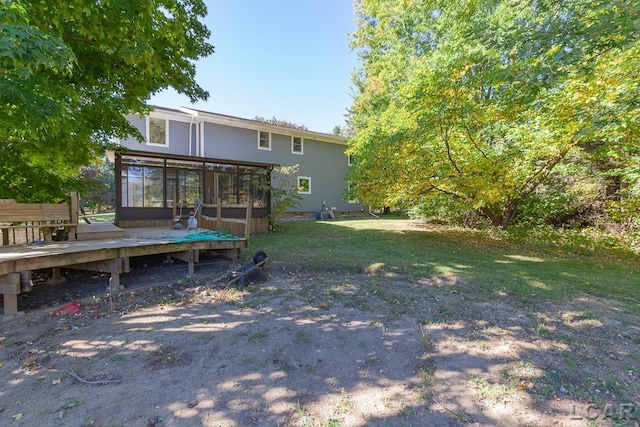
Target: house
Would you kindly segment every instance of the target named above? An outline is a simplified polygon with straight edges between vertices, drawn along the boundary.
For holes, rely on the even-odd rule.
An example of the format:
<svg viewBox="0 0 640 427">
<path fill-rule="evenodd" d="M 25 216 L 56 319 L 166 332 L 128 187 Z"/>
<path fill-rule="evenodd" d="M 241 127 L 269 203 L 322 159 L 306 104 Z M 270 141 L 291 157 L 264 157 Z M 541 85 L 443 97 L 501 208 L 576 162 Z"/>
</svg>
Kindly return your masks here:
<svg viewBox="0 0 640 427">
<path fill-rule="evenodd" d="M 193 210 L 197 199 L 204 202 L 203 214 L 213 216 L 221 203 L 222 216 L 241 218 L 250 195 L 253 202 L 253 218 L 260 220 L 269 215 L 271 202 L 269 192 L 265 190 L 271 183 L 273 167 L 299 165 L 297 185 L 302 196 L 301 205 L 288 215 L 316 217 L 320 211 L 332 209 L 336 214 L 351 214 L 363 212 L 363 207 L 343 197 L 347 188 L 345 177 L 350 166 L 346 153 L 347 139 L 339 136 L 272 125 L 263 122 L 185 108 L 177 109 L 157 107 L 146 117 L 129 116 L 128 120 L 145 136 L 146 142 L 141 143 L 134 138 L 119 141 L 128 152 L 118 155 L 116 161 L 116 223 L 125 226 L 140 226 L 142 221 L 170 221 L 178 208 Z"/>
</svg>

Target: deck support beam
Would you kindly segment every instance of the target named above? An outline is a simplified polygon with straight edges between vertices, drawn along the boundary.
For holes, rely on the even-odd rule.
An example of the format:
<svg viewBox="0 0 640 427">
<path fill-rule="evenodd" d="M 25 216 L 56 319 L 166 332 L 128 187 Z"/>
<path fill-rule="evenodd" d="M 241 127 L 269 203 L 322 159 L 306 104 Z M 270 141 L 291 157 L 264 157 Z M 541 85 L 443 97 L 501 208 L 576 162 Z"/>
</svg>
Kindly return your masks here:
<svg viewBox="0 0 640 427">
<path fill-rule="evenodd" d="M 50 279 L 47 282 L 47 284 L 55 285 L 63 282 L 66 281 L 66 278 L 62 276 L 61 269 L 61 267 L 52 267 L 51 270 L 52 275 Z"/>
<path fill-rule="evenodd" d="M 171 257 L 186 262 L 188 266 L 187 277 L 193 277 L 195 273 L 195 265 L 199 260 L 200 250 L 212 251 L 224 256 L 233 261 L 239 260 L 241 250 L 247 247 L 247 239 L 237 238 L 225 240 L 200 241 L 196 240 L 187 242 L 170 240 L 163 237 L 157 238 L 137 237 L 119 240 L 103 240 L 94 242 L 72 241 L 45 243 L 36 247 L 23 245 L 12 246 L 7 248 L 0 247 L 0 252 L 3 257 L 0 263 L 0 292 L 4 298 L 4 314 L 9 317 L 18 313 L 18 295 L 30 289 L 30 270 L 52 269 L 51 283 L 64 281 L 65 277 L 61 273 L 62 268 L 96 271 L 110 274 L 109 286 L 106 292 L 113 292 L 123 288 L 120 282 L 120 274 L 130 272 L 130 258 L 155 254 L 166 254 Z"/>
<path fill-rule="evenodd" d="M 112 259 L 104 260 L 70 265 L 68 268 L 106 273 L 110 273 L 109 285 L 106 292 L 111 292 L 124 289 L 124 287 L 120 283 L 120 274 L 130 270 L 128 258 L 114 258 Z"/>
<path fill-rule="evenodd" d="M 4 275 L 0 276 L 0 291 L 3 295 L 4 303 L 4 316 L 12 316 L 18 314 L 17 300 L 17 296 L 20 292 L 20 273 L 9 273 Z"/>
<path fill-rule="evenodd" d="M 186 251 L 170 253 L 170 256 L 177 259 L 188 263 L 188 272 L 187 277 L 190 278 L 195 275 L 195 255 L 194 250 L 186 250 Z"/>
</svg>

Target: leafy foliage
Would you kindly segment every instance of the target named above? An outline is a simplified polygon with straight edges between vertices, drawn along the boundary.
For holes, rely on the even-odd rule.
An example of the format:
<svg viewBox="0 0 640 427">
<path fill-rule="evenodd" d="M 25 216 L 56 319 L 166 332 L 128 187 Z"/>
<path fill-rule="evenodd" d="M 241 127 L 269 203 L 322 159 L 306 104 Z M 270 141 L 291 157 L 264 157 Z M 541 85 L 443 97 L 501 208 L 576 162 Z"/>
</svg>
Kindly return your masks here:
<svg viewBox="0 0 640 427">
<path fill-rule="evenodd" d="M 82 207 L 94 209 L 109 208 L 115 206 L 115 182 L 114 171 L 110 168 L 109 164 L 93 164 L 89 166 L 80 167 L 82 203 Z"/>
<path fill-rule="evenodd" d="M 303 130 L 305 131 L 309 129 L 304 125 L 300 125 L 284 120 L 277 119 L 276 117 L 272 117 L 271 119 L 267 119 L 263 117 L 255 116 L 253 120 L 263 123 L 292 129 Z"/>
<path fill-rule="evenodd" d="M 265 189 L 271 192 L 271 212 L 268 218 L 269 222 L 274 229 L 280 226 L 284 215 L 287 210 L 300 206 L 302 197 L 298 192 L 297 181 L 297 174 L 299 170 L 299 165 L 285 166 L 273 169 L 272 184 Z"/>
<path fill-rule="evenodd" d="M 195 83 L 195 60 L 213 53 L 213 47 L 206 41 L 211 32 L 198 20 L 207 14 L 203 0 L 156 0 L 93 2 L 88 3 L 82 0 L 54 1 L 28 0 L 0 0 L 0 65 L 3 75 L 0 85 L 0 175 L 3 185 L 0 189 L 0 198 L 14 198 L 21 201 L 48 201 L 63 197 L 76 183 L 74 179 L 80 166 L 89 164 L 109 146 L 112 139 L 134 135 L 142 140 L 142 135 L 123 117 L 130 113 L 145 114 L 148 110 L 146 103 L 150 96 L 169 87 L 189 96 L 192 101 L 208 98 L 208 93 Z"/>
<path fill-rule="evenodd" d="M 640 9 L 637 2 L 577 1 L 504 1 L 490 0 L 398 2 L 390 0 L 361 0 L 356 6 L 360 17 L 352 46 L 359 51 L 364 67 L 353 77 L 358 93 L 349 118 L 355 134 L 349 151 L 359 157 L 350 180 L 357 183 L 358 197 L 369 204 L 415 206 L 431 198 L 434 202 L 456 199 L 461 206 L 481 212 L 493 225 L 505 227 L 512 221 L 520 204 L 534 193 L 567 158 L 584 154 L 585 147 L 598 146 L 593 152 L 598 159 L 614 156 L 631 171 L 639 165 L 633 158 L 638 132 L 640 90 L 637 64 L 640 60 L 636 17 Z"/>
</svg>

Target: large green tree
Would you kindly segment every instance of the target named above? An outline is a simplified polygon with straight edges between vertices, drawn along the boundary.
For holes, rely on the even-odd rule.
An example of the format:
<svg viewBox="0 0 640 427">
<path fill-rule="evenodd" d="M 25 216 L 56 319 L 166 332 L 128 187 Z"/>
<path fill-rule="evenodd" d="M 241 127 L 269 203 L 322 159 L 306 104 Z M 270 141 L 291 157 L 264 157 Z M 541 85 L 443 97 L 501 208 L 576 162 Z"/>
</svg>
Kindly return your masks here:
<svg viewBox="0 0 640 427">
<path fill-rule="evenodd" d="M 349 180 L 355 184 L 358 198 L 373 205 L 415 205 L 428 199 L 475 209 L 497 226 L 508 226 L 520 204 L 541 185 L 558 164 L 586 147 L 598 145 L 602 156 L 621 156 L 628 160 L 638 138 L 640 40 L 638 1 L 522 0 L 403 1 L 387 0 L 359 0 L 355 5 L 359 24 L 352 41 L 362 60 L 362 67 L 354 77 L 357 93 L 349 120 L 355 131 L 349 151 L 358 158 Z"/>
<path fill-rule="evenodd" d="M 145 114 L 149 109 L 146 103 L 151 95 L 169 87 L 189 96 L 190 100 L 206 99 L 209 94 L 195 82 L 195 60 L 213 53 L 213 46 L 207 41 L 211 33 L 201 21 L 207 12 L 203 0 L 116 0 L 102 1 L 68 0 L 0 0 L 0 169 L 0 198 L 12 198 L 22 201 L 48 201 L 63 197 L 72 186 L 80 166 L 90 164 L 114 138 L 122 138 L 131 135 L 141 138 L 139 132 L 126 121 L 125 115 L 131 113 Z"/>
</svg>

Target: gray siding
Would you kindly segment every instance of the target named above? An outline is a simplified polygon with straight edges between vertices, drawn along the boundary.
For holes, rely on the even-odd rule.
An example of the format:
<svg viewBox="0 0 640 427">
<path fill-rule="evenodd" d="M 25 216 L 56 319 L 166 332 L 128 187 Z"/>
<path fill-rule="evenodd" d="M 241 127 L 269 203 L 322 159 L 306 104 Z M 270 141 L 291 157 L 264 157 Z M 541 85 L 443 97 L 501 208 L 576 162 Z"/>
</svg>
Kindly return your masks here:
<svg viewBox="0 0 640 427">
<path fill-rule="evenodd" d="M 335 207 L 339 211 L 353 211 L 360 210 L 362 206 L 343 200 L 346 185 L 344 178 L 349 168 L 345 153 L 346 145 L 322 140 L 322 135 L 314 133 L 308 138 L 303 138 L 303 155 L 291 153 L 291 136 L 284 128 L 281 133 L 271 132 L 271 150 L 258 150 L 258 125 L 251 123 L 247 127 L 256 126 L 252 129 L 208 122 L 202 117 L 195 121 L 204 120 L 204 125 L 192 124 L 191 153 L 189 153 L 189 123 L 182 116 L 180 120 L 169 120 L 169 147 L 160 147 L 138 142 L 132 138 L 122 141 L 122 145 L 132 149 L 165 154 L 201 156 L 202 157 L 241 161 L 278 164 L 284 166 L 300 165 L 298 175 L 311 178 L 311 194 L 303 194 L 301 206 L 292 211 L 316 212 L 321 210 L 325 201 L 327 208 Z M 146 120 L 137 116 L 127 117 L 144 135 L 146 131 Z M 201 154 L 198 149 L 198 133 L 204 142 L 204 150 Z M 301 132 L 293 131 L 299 137 Z M 201 133 L 196 131 L 204 129 Z"/>
<path fill-rule="evenodd" d="M 146 137 L 146 119 L 140 117 L 136 115 L 127 115 L 126 118 L 142 135 Z M 136 139 L 132 137 L 120 141 L 120 145 L 135 150 L 146 150 L 146 145 L 144 142 L 140 142 Z"/>
<path fill-rule="evenodd" d="M 131 136 L 125 140 L 121 140 L 120 144 L 125 147 L 135 150 L 139 150 L 154 153 L 185 155 L 189 155 L 189 129 L 190 123 L 182 121 L 168 120 L 169 138 L 169 147 L 164 147 L 155 145 L 151 145 L 141 142 Z M 146 118 L 141 118 L 135 115 L 131 115 L 126 117 L 141 133 L 146 139 Z M 195 156 L 197 152 L 197 134 L 196 136 L 197 125 L 193 123 L 191 137 L 191 155 Z"/>
<path fill-rule="evenodd" d="M 268 151 L 257 151 L 257 130 L 239 128 L 209 123 L 205 123 L 204 128 L 204 139 L 205 143 L 204 152 L 205 157 L 233 160 L 268 163 L 272 162 L 273 158 L 268 155 Z"/>
<path fill-rule="evenodd" d="M 299 165 L 299 176 L 311 177 L 311 194 L 302 194 L 301 207 L 293 210 L 308 212 L 316 212 L 322 210 L 322 202 L 326 203 L 327 208 L 336 207 L 338 211 L 348 211 L 361 209 L 358 205 L 348 203 L 343 197 L 346 187 L 344 179 L 349 167 L 345 153 L 347 146 L 319 140 L 304 138 L 302 155 L 291 153 L 291 135 L 271 133 L 271 151 L 257 149 L 258 134 L 257 130 L 239 128 L 209 123 L 205 123 L 205 156 L 223 159 L 252 161 L 278 164 L 282 166 L 288 166 Z"/>
<path fill-rule="evenodd" d="M 338 211 L 348 211 L 357 208 L 342 198 L 346 188 L 344 178 L 348 170 L 347 157 L 344 153 L 346 147 L 342 145 L 304 139 L 304 155 L 291 154 L 290 143 L 288 147 L 289 157 L 293 165 L 297 162 L 300 166 L 299 175 L 311 177 L 311 194 L 303 194 L 301 210 L 306 212 L 311 211 L 320 211 L 325 201 L 327 208 L 336 207 Z"/>
</svg>

